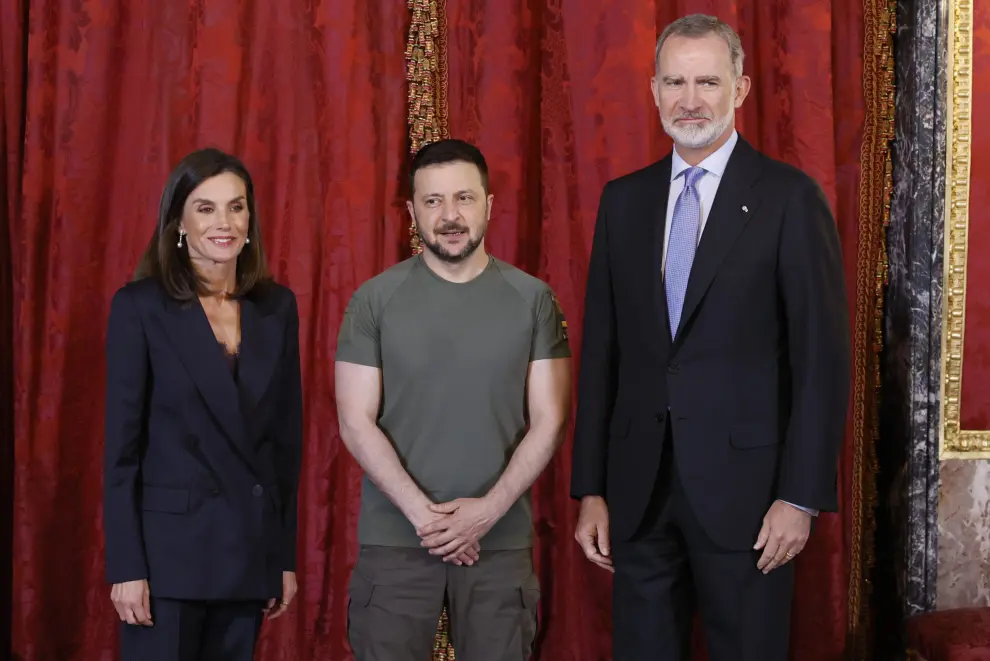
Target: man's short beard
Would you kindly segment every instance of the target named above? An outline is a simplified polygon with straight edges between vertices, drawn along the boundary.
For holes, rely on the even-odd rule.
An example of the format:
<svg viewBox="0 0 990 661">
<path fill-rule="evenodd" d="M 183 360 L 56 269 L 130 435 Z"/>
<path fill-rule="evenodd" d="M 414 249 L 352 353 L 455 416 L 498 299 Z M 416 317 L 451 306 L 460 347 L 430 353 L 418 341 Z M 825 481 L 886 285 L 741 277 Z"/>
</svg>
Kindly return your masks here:
<svg viewBox="0 0 990 661">
<path fill-rule="evenodd" d="M 417 217 L 414 212 L 417 233 L 423 246 L 427 250 L 440 260 L 450 264 L 458 264 L 466 260 L 475 253 L 483 241 L 487 227 L 487 223 L 483 226 L 479 235 L 477 238 L 472 238 L 468 230 L 468 240 L 464 247 L 457 253 L 452 253 L 441 244 L 438 240 L 430 241 L 421 227 Z"/>
</svg>

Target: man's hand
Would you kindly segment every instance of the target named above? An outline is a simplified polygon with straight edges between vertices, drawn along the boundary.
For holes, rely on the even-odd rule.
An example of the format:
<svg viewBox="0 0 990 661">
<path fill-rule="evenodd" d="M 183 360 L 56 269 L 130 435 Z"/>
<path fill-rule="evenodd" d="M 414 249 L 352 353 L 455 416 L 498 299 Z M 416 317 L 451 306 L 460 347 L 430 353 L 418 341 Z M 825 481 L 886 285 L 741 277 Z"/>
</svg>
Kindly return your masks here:
<svg viewBox="0 0 990 661">
<path fill-rule="evenodd" d="M 421 527 L 417 525 L 417 533 L 422 539 L 422 546 L 430 549 L 430 554 L 442 556 L 445 561 L 455 558 L 467 550 L 480 547 L 480 540 L 500 518 L 493 504 L 487 498 L 461 498 L 450 502 L 431 505 L 431 511 L 442 516 Z"/>
<path fill-rule="evenodd" d="M 432 524 L 438 523 L 450 515 L 433 511 L 434 505 L 430 504 L 419 510 L 419 509 L 407 516 L 419 535 L 421 530 Z M 457 552 L 445 556 L 443 560 L 459 566 L 472 566 L 480 558 L 480 545 L 477 541 L 463 547 Z"/>
<path fill-rule="evenodd" d="M 754 549 L 758 550 L 763 549 L 763 553 L 756 566 L 765 574 L 781 566 L 795 557 L 802 551 L 810 534 L 812 515 L 778 499 L 773 504 L 766 515 Z"/>
<path fill-rule="evenodd" d="M 153 626 L 150 605 L 150 590 L 147 580 L 142 579 L 128 582 L 113 584 L 111 591 L 111 599 L 121 621 L 134 625 Z"/>
<path fill-rule="evenodd" d="M 614 573 L 614 569 L 609 548 L 609 516 L 605 500 L 599 496 L 588 496 L 581 499 L 579 517 L 574 536 L 588 559 L 600 567 Z"/>
<path fill-rule="evenodd" d="M 295 572 L 287 571 L 283 571 L 283 586 L 281 600 L 278 601 L 278 607 L 275 608 L 277 599 L 269 599 L 265 612 L 268 619 L 274 619 L 280 616 L 287 610 L 298 590 L 297 581 Z"/>
</svg>

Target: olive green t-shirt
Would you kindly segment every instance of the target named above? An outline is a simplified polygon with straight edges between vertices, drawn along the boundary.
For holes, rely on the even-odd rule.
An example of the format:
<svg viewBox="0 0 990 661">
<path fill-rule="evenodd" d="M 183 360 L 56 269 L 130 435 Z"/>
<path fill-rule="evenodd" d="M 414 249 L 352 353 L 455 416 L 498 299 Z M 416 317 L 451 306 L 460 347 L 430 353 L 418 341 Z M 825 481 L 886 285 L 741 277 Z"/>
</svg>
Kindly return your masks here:
<svg viewBox="0 0 990 661">
<path fill-rule="evenodd" d="M 549 285 L 494 257 L 480 275 L 467 283 L 453 283 L 436 275 L 419 255 L 402 262 L 361 285 L 348 304 L 339 334 L 336 360 L 381 368 L 383 393 L 378 425 L 393 445 L 408 474 L 434 503 L 485 495 L 500 477 L 527 430 L 526 381 L 530 361 L 571 357 L 565 318 Z M 366 476 L 363 481 L 358 531 L 359 544 L 407 547 L 421 546 L 413 526 Z M 528 548 L 533 543 L 530 495 L 526 492 L 481 541 L 482 548 L 492 550 Z"/>
</svg>

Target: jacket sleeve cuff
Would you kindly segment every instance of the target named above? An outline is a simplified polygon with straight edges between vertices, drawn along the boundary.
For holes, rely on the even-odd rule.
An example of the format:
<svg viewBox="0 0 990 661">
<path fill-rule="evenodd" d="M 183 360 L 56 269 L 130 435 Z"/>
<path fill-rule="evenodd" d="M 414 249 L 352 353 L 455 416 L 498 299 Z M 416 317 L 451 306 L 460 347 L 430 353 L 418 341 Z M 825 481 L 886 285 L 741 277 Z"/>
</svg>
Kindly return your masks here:
<svg viewBox="0 0 990 661">
<path fill-rule="evenodd" d="M 146 564 L 143 558 L 142 559 L 125 562 L 118 561 L 108 564 L 106 568 L 106 579 L 109 584 L 115 584 L 148 579 L 148 572 Z"/>
<path fill-rule="evenodd" d="M 814 517 L 817 517 L 819 513 L 818 509 L 809 508 L 798 505 L 797 504 L 782 500 L 781 502 L 783 502 L 795 508 L 805 512 L 809 514 Z"/>
<path fill-rule="evenodd" d="M 296 545 L 293 538 L 292 542 L 288 542 L 283 545 L 281 561 L 283 571 L 292 572 L 296 572 Z"/>
</svg>

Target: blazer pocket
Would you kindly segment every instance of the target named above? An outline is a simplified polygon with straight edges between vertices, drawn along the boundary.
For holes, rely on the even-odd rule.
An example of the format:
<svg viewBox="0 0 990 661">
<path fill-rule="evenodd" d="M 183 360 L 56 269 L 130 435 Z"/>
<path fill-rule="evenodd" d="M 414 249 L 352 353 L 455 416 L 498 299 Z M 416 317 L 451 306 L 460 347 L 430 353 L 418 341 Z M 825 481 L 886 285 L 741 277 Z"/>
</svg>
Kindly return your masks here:
<svg viewBox="0 0 990 661">
<path fill-rule="evenodd" d="M 739 426 L 730 428 L 730 435 L 729 440 L 731 446 L 737 449 L 750 449 L 774 446 L 781 444 L 782 440 L 775 430 L 760 426 Z"/>
<path fill-rule="evenodd" d="M 188 490 L 144 485 L 142 496 L 142 510 L 147 511 L 152 511 L 177 514 L 184 514 L 188 512 L 190 495 Z"/>
</svg>

